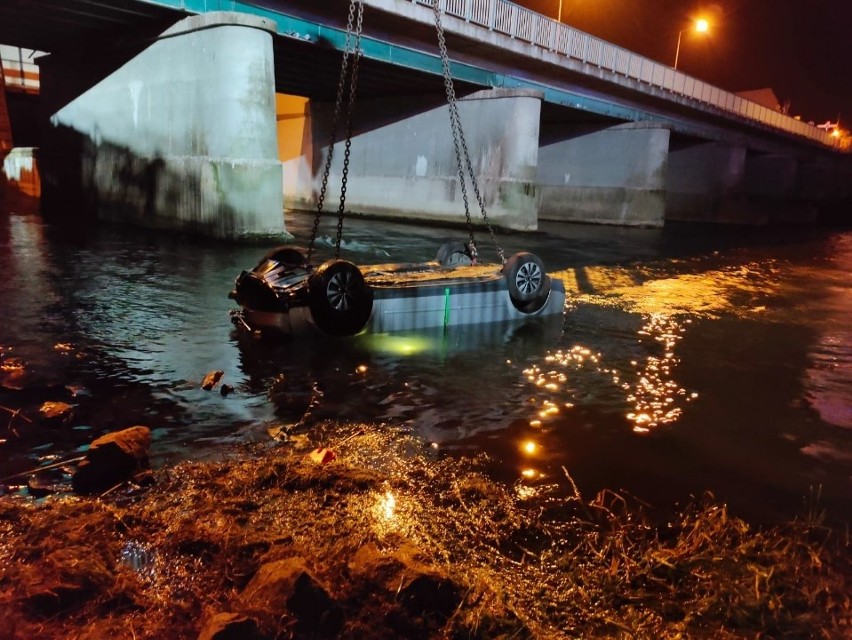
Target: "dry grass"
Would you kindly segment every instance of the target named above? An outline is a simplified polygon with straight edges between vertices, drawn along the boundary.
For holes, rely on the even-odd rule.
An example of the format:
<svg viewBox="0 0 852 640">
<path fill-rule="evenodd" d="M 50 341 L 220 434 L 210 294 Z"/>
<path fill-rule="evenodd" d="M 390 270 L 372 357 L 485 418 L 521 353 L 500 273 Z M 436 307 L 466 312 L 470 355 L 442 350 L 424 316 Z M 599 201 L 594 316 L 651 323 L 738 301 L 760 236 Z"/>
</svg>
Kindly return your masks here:
<svg viewBox="0 0 852 640">
<path fill-rule="evenodd" d="M 258 450 L 230 462 L 183 464 L 163 472 L 153 489 L 111 493 L 102 499 L 52 498 L 39 504 L 6 497 L 0 503 L 0 638 L 194 638 L 213 613 L 234 612 L 251 616 L 265 638 L 316 637 L 320 631 L 300 625 L 292 612 L 263 610 L 240 595 L 262 564 L 295 556 L 304 557 L 317 579 L 329 592 L 342 619 L 338 637 L 386 638 L 852 638 L 852 572 L 847 534 L 802 521 L 763 530 L 752 527 L 709 498 L 688 508 L 667 523 L 655 523 L 640 506 L 609 492 L 590 500 L 539 493 L 536 498 L 487 480 L 475 461 L 431 460 L 408 438 L 354 427 L 348 437 L 335 425 L 337 459 L 321 467 L 309 462 L 293 443 Z"/>
</svg>

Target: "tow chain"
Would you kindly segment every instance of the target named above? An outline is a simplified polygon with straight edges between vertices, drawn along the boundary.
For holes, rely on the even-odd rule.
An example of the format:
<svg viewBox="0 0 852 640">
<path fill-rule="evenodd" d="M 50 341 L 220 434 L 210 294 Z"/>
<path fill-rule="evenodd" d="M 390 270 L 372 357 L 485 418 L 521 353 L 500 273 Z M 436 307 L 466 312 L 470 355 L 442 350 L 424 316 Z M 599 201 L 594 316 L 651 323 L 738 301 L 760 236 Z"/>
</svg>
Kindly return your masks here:
<svg viewBox="0 0 852 640">
<path fill-rule="evenodd" d="M 449 109 L 454 148 L 467 225 L 470 239 L 469 249 L 473 263 L 477 264 L 477 251 L 472 220 L 470 215 L 464 167 L 466 168 L 484 222 L 490 234 L 494 246 L 502 264 L 506 262 L 504 253 L 497 240 L 495 233 L 487 215 L 485 205 L 476 180 L 476 175 L 473 169 L 461 122 L 449 64 L 449 59 L 438 0 L 432 0 L 443 73 L 443 77 Z"/>
<path fill-rule="evenodd" d="M 350 0 L 343 53 L 327 154 L 323 170 L 321 188 L 317 201 L 317 209 L 314 221 L 306 258 L 306 264 L 310 265 L 323 209 L 343 102 L 346 101 L 345 125 L 346 129 L 345 147 L 341 181 L 341 190 L 338 211 L 337 231 L 335 245 L 335 259 L 339 258 L 342 236 L 351 145 L 352 127 L 352 116 L 357 84 L 358 69 L 361 53 L 360 43 L 363 26 L 363 15 L 364 9 L 363 0 Z M 348 87 L 345 81 L 349 75 Z M 352 59 L 350 68 L 350 55 Z"/>
</svg>

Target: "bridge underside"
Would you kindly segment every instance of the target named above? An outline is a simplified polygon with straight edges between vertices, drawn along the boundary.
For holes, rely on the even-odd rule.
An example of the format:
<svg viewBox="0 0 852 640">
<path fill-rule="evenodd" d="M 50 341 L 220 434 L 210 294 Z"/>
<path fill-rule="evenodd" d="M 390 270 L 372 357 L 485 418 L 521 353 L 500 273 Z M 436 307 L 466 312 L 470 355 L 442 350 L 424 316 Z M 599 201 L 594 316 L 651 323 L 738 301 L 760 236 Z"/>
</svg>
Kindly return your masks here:
<svg viewBox="0 0 852 640">
<path fill-rule="evenodd" d="M 175 225 L 222 237 L 265 236 L 282 229 L 281 202 L 292 207 L 313 207 L 326 154 L 329 113 L 337 87 L 347 1 L 324 2 L 325 24 L 316 21 L 317 4 L 306 0 L 287 0 L 287 14 L 228 0 L 8 0 L 0 6 L 0 42 L 50 51 L 50 60 L 43 65 L 43 101 L 52 120 L 43 155 L 51 182 L 78 193 L 80 201 L 110 215 L 163 226 L 175 207 L 185 210 Z M 582 76 L 540 60 L 501 62 L 494 46 L 449 33 L 456 92 L 463 101 L 468 135 L 476 141 L 471 156 L 502 226 L 533 229 L 538 218 L 623 224 L 662 225 L 668 218 L 753 223 L 778 218 L 808 218 L 820 203 L 835 204 L 849 195 L 837 187 L 850 181 L 849 164 L 797 152 L 737 125 L 655 96 L 640 98 L 629 87 Z M 447 219 L 458 207 L 458 183 L 449 146 L 450 134 L 434 27 L 368 9 L 358 87 L 359 103 L 353 147 L 358 158 L 350 209 L 366 213 Z M 241 23 L 236 45 L 219 50 L 221 40 L 191 29 L 177 36 L 162 34 L 190 14 L 219 8 L 245 11 L 275 36 Z M 247 58 L 265 69 L 249 87 L 242 81 Z M 149 105 L 145 117 L 162 123 L 139 138 L 140 104 Z M 170 78 L 177 60 L 192 66 L 181 84 Z M 177 197 L 181 185 L 195 185 L 196 199 Z M 387 34 L 406 33 L 404 44 L 390 44 Z M 242 124 L 255 121 L 255 133 L 246 138 Z M 218 70 L 210 85 L 211 55 Z M 284 101 L 281 95 L 302 96 L 302 101 Z M 342 149 L 331 169 L 336 178 Z M 233 31 L 225 23 L 211 31 Z M 189 130 L 192 139 L 176 146 Z M 328 205 L 338 196 L 332 188 Z"/>
</svg>

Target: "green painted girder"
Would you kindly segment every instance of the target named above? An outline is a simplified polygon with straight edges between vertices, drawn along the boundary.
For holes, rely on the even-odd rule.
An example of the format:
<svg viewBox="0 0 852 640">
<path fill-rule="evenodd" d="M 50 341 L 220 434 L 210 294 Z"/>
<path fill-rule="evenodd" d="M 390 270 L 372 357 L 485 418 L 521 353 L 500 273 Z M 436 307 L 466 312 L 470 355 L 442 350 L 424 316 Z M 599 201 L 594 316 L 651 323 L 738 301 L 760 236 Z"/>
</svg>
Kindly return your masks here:
<svg viewBox="0 0 852 640">
<path fill-rule="evenodd" d="M 494 72 L 474 65 L 450 61 L 450 70 L 454 79 L 483 87 L 526 89 L 542 92 L 547 102 L 627 121 L 648 120 L 651 115 L 615 103 L 505 74 Z M 204 13 L 214 11 L 236 11 L 268 19 L 276 24 L 279 37 L 290 37 L 309 42 L 325 42 L 342 52 L 345 46 L 346 34 L 344 30 L 330 27 L 280 12 L 234 0 L 142 0 L 146 3 L 193 13 Z M 362 36 L 361 49 L 365 58 L 439 76 L 443 74 L 440 57 L 420 51 L 371 38 Z M 667 118 L 656 115 L 652 119 L 665 123 Z"/>
</svg>

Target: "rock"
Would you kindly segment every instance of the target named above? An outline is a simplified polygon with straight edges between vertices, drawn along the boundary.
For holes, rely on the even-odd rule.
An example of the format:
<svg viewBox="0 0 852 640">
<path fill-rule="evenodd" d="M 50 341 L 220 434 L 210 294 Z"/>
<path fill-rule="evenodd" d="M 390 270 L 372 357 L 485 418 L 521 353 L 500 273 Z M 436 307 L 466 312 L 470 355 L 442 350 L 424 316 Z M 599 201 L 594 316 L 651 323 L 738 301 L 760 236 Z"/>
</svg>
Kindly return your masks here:
<svg viewBox="0 0 852 640">
<path fill-rule="evenodd" d="M 225 397 L 234 391 L 234 389 L 231 385 L 225 384 L 223 384 L 220 389 L 220 392 L 221 396 Z"/>
<path fill-rule="evenodd" d="M 109 433 L 93 441 L 84 460 L 80 463 L 72 479 L 72 485 L 75 492 L 83 494 L 100 493 L 130 478 L 138 472 L 148 467 L 148 453 L 151 443 L 151 433 L 149 428 L 142 426 L 135 426 L 120 431 Z"/>
<path fill-rule="evenodd" d="M 38 472 L 27 477 L 27 485 L 28 493 L 34 497 L 39 498 L 52 494 L 66 492 L 70 490 L 67 480 L 63 478 L 59 470 Z"/>
<path fill-rule="evenodd" d="M 224 374 L 224 372 L 220 370 L 215 370 L 208 373 L 204 378 L 201 384 L 202 389 L 206 390 L 210 390 L 214 388 Z"/>
<path fill-rule="evenodd" d="M 197 640 L 261 640 L 266 637 L 259 630 L 255 621 L 243 615 L 235 613 L 218 613 L 209 620 L 202 629 Z"/>
<path fill-rule="evenodd" d="M 295 618 L 302 629 L 310 629 L 316 635 L 334 635 L 342 624 L 340 611 L 327 590 L 307 568 L 305 560 L 300 557 L 292 557 L 262 565 L 243 591 L 241 598 L 248 608 L 280 617 L 283 612 L 287 611 Z"/>
<path fill-rule="evenodd" d="M 450 579 L 429 568 L 417 559 L 418 549 L 412 545 L 404 545 L 398 549 L 383 553 L 373 544 L 367 544 L 360 548 L 349 562 L 349 568 L 353 575 L 368 583 L 376 586 L 401 605 L 404 610 L 413 618 L 431 618 L 440 624 L 449 618 L 461 602 L 461 594 L 456 584 Z"/>
<path fill-rule="evenodd" d="M 63 402 L 45 401 L 38 410 L 47 425 L 58 425 L 67 424 L 71 419 L 73 415 L 73 406 Z"/>
<path fill-rule="evenodd" d="M 12 390 L 22 390 L 27 382 L 27 373 L 25 363 L 20 358 L 4 358 L 0 364 L 0 387 Z"/>
</svg>

